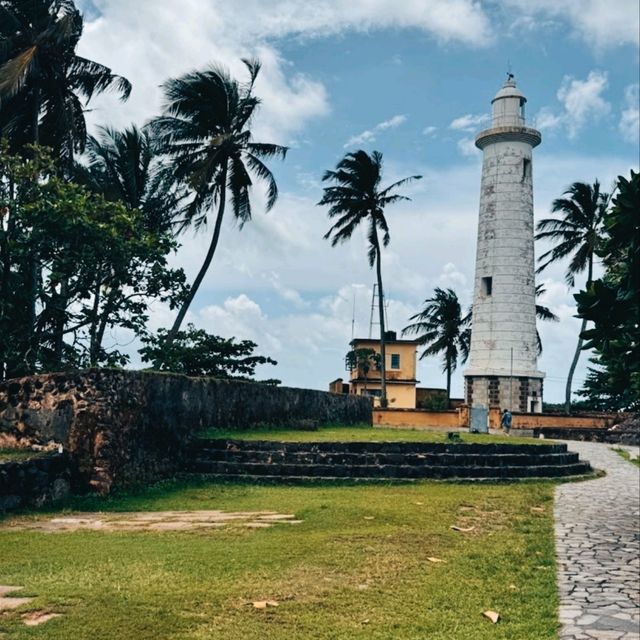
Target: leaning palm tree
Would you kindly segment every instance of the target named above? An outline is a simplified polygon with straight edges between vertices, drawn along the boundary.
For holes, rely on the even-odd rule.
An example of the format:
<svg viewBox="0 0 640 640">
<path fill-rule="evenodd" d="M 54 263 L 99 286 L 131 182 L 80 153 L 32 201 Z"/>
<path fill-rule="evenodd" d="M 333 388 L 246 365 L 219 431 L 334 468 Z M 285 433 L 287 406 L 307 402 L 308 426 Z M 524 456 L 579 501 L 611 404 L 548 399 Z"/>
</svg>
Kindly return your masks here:
<svg viewBox="0 0 640 640">
<path fill-rule="evenodd" d="M 260 101 L 253 93 L 255 82 L 260 70 L 260 63 L 256 60 L 243 60 L 249 72 L 248 83 L 240 83 L 230 77 L 226 70 L 213 66 L 203 71 L 195 71 L 164 83 L 166 100 L 163 114 L 151 123 L 168 161 L 167 167 L 177 184 L 189 189 L 191 197 L 183 210 L 182 229 L 191 226 L 198 230 L 204 226 L 213 208 L 217 206 L 214 229 L 206 256 L 172 327 L 167 336 L 167 342 L 171 343 L 177 333 L 211 263 L 217 248 L 228 195 L 234 216 L 241 228 L 252 216 L 251 198 L 252 174 L 267 185 L 267 212 L 274 206 L 278 193 L 275 179 L 263 160 L 277 157 L 284 158 L 288 149 L 280 145 L 253 141 L 250 125 Z"/>
<path fill-rule="evenodd" d="M 423 310 L 409 318 L 414 321 L 402 330 L 403 335 L 418 335 L 417 343 L 425 348 L 420 355 L 420 359 L 430 356 L 442 354 L 442 370 L 446 373 L 447 395 L 447 402 L 450 398 L 451 376 L 457 367 L 458 358 L 462 355 L 462 362 L 466 361 L 469 351 L 471 313 L 464 315 L 456 293 L 451 289 L 436 288 L 432 297 L 425 300 Z"/>
<path fill-rule="evenodd" d="M 128 98 L 132 85 L 124 78 L 113 74 L 109 68 L 77 55 L 76 51 L 83 29 L 83 17 L 72 0 L 1 0 L 0 5 L 0 134 L 9 140 L 13 149 L 18 150 L 27 143 L 40 143 L 51 147 L 68 168 L 74 151 L 83 151 L 86 139 L 85 107 L 93 95 L 111 89 L 117 91 L 123 100 Z"/>
<path fill-rule="evenodd" d="M 347 241 L 362 221 L 368 224 L 368 240 L 369 244 L 368 257 L 370 267 L 376 266 L 379 301 L 378 306 L 380 323 L 381 387 L 380 403 L 383 408 L 387 406 L 385 367 L 386 363 L 384 301 L 381 268 L 381 244 L 378 232 L 382 232 L 382 245 L 386 247 L 390 240 L 389 229 L 383 212 L 387 205 L 403 200 L 410 200 L 405 196 L 393 193 L 399 187 L 422 176 L 415 175 L 395 182 L 384 189 L 379 189 L 382 176 L 382 154 L 374 150 L 371 155 L 362 150 L 354 152 L 348 153 L 337 163 L 336 170 L 326 170 L 322 180 L 336 184 L 324 188 L 324 194 L 318 205 L 329 205 L 328 217 L 337 220 L 325 235 L 325 239 L 331 238 L 332 246 Z"/>
<path fill-rule="evenodd" d="M 540 265 L 536 273 L 544 271 L 549 265 L 569 257 L 570 261 L 565 274 L 565 282 L 572 288 L 575 284 L 575 276 L 587 270 L 586 289 L 591 285 L 593 274 L 593 261 L 598 244 L 604 215 L 607 210 L 611 195 L 601 192 L 598 180 L 592 185 L 580 182 L 573 183 L 564 193 L 565 197 L 553 200 L 551 212 L 561 214 L 560 218 L 547 218 L 539 221 L 536 227 L 536 240 L 546 240 L 556 244 L 553 248 L 542 254 L 539 258 Z M 576 351 L 569 370 L 565 393 L 565 411 L 569 414 L 571 407 L 571 393 L 573 376 L 578 362 L 584 339 L 579 337 Z M 587 320 L 583 320 L 580 333 L 584 332 Z"/>
</svg>

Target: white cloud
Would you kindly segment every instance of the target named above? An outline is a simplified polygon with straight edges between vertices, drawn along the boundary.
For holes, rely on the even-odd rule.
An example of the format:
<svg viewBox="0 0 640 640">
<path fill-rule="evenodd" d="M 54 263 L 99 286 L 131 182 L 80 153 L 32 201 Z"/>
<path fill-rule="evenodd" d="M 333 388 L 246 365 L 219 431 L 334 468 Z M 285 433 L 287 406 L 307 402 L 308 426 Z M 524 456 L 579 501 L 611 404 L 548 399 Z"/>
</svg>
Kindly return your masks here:
<svg viewBox="0 0 640 640">
<path fill-rule="evenodd" d="M 369 130 L 366 130 L 359 134 L 353 136 L 344 144 L 344 148 L 356 145 L 372 142 L 376 140 L 376 136 L 379 132 L 398 127 L 406 121 L 406 115 L 396 115 L 385 121 L 379 123 Z"/>
<path fill-rule="evenodd" d="M 481 152 L 475 145 L 474 139 L 470 137 L 466 137 L 458 140 L 457 145 L 459 151 L 463 156 L 471 158 L 479 156 Z"/>
<path fill-rule="evenodd" d="M 575 35 L 597 50 L 601 50 L 624 45 L 639 45 L 638 16 L 638 5 L 636 0 L 503 0 L 503 4 L 522 11 L 535 24 L 547 25 L 545 18 L 553 18 L 567 21 L 571 26 Z"/>
<path fill-rule="evenodd" d="M 423 135 L 427 136 L 431 136 L 432 135 L 436 132 L 438 128 L 436 126 L 430 125 L 431 126 L 426 126 L 422 131 Z"/>
<path fill-rule="evenodd" d="M 566 75 L 557 94 L 558 99 L 563 103 L 565 111 L 569 136 L 574 137 L 581 128 L 591 119 L 598 119 L 608 113 L 610 109 L 610 105 L 601 95 L 608 85 L 607 74 L 599 71 L 591 71 L 586 80 L 578 80 Z"/>
<path fill-rule="evenodd" d="M 443 42 L 458 41 L 474 46 L 486 45 L 492 38 L 490 23 L 481 6 L 473 0 L 406 0 L 400 3 L 394 3 L 383 0 L 356 0 L 346 3 L 342 0 L 326 0 L 322 2 L 310 3 L 305 0 L 245 0 L 239 12 L 236 4 L 223 2 L 212 2 L 216 11 L 227 19 L 232 15 L 235 22 L 229 21 L 229 28 L 260 38 L 296 35 L 314 37 L 353 31 L 366 32 L 383 28 L 417 28 Z"/>
<path fill-rule="evenodd" d="M 304 300 L 300 293 L 296 289 L 287 286 L 282 283 L 279 275 L 276 272 L 272 271 L 267 273 L 263 273 L 262 276 L 273 288 L 282 299 L 298 308 L 304 308 L 309 306 L 308 302 Z"/>
<path fill-rule="evenodd" d="M 474 115 L 472 114 L 467 114 L 457 118 L 452 121 L 449 126 L 450 129 L 471 132 L 476 130 L 481 125 L 489 121 L 490 119 L 490 115 L 486 113 Z"/>
<path fill-rule="evenodd" d="M 562 125 L 564 121 L 562 115 L 555 114 L 550 107 L 542 107 L 534 118 L 533 125 L 535 128 L 541 131 L 556 129 Z"/>
<path fill-rule="evenodd" d="M 441 272 L 436 280 L 437 286 L 444 288 L 450 288 L 455 290 L 461 298 L 459 290 L 466 288 L 468 280 L 466 275 L 459 270 L 454 263 L 448 262 L 443 267 Z"/>
<path fill-rule="evenodd" d="M 254 126 L 257 138 L 285 144 L 312 119 L 327 115 L 330 110 L 327 93 L 323 83 L 299 72 L 284 59 L 272 41 L 288 36 L 318 37 L 355 31 L 365 32 L 386 28 L 416 28 L 442 42 L 460 42 L 470 46 L 484 46 L 492 40 L 490 23 L 481 6 L 473 0 L 410 0 L 396 5 L 382 0 L 357 0 L 349 3 L 333 0 L 310 4 L 304 0 L 247 0 L 241 4 L 219 0 L 184 0 L 178 4 L 171 0 L 137 3 L 133 12 L 129 0 L 79 0 L 81 9 L 88 9 L 84 36 L 80 42 L 79 53 L 107 65 L 133 82 L 133 91 L 125 110 L 114 96 L 100 96 L 94 100 L 88 118 L 91 125 L 107 122 L 117 127 L 127 126 L 133 121 L 141 123 L 159 112 L 162 96 L 159 85 L 169 77 L 174 77 L 213 61 L 227 66 L 236 78 L 244 73 L 240 58 L 257 55 L 264 64 L 256 89 L 263 102 Z M 93 3 L 101 14 L 91 19 L 96 14 Z"/>
<path fill-rule="evenodd" d="M 550 130 L 563 127 L 566 131 L 569 138 L 575 138 L 582 129 L 591 121 L 598 121 L 610 112 L 612 106 L 602 95 L 608 87 L 607 72 L 592 70 L 584 81 L 565 74 L 557 93 L 557 97 L 562 106 L 562 111 L 558 113 L 548 106 L 541 109 L 533 120 L 538 128 Z"/>
<path fill-rule="evenodd" d="M 637 143 L 639 139 L 640 126 L 639 93 L 640 84 L 633 84 L 626 87 L 625 92 L 625 108 L 621 111 L 621 115 L 619 123 L 619 129 L 624 139 L 628 142 Z"/>
</svg>

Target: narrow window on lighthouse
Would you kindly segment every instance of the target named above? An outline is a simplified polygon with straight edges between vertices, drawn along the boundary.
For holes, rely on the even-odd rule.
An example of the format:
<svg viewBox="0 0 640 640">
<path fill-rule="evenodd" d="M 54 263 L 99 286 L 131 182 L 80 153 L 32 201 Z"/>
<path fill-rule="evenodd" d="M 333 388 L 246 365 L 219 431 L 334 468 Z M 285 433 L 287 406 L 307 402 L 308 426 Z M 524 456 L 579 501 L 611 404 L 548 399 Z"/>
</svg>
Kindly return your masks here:
<svg viewBox="0 0 640 640">
<path fill-rule="evenodd" d="M 492 277 L 483 277 L 482 280 L 482 294 L 485 296 L 491 296 L 492 294 Z"/>
<path fill-rule="evenodd" d="M 523 170 L 521 182 L 523 182 L 527 179 L 531 177 L 531 162 L 528 158 L 524 158 L 523 161 Z"/>
</svg>

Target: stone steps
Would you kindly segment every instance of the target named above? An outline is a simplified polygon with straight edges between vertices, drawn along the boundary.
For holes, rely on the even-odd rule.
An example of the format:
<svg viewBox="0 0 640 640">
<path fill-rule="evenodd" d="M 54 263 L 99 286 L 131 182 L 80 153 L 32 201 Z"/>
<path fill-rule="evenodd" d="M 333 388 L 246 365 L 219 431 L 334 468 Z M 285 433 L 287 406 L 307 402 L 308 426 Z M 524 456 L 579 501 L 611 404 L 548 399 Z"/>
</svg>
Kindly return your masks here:
<svg viewBox="0 0 640 640">
<path fill-rule="evenodd" d="M 458 466 L 495 466 L 499 467 L 518 466 L 534 466 L 540 463 L 540 456 L 529 454 L 498 454 L 488 455 L 480 454 L 436 453 L 380 453 L 300 452 L 247 450 L 201 450 L 195 462 L 233 462 L 278 464 L 282 465 L 291 464 L 295 465 L 306 464 L 329 465 L 359 465 Z M 548 465 L 565 465 L 579 462 L 578 454 L 568 452 L 547 454 L 544 459 Z"/>
<path fill-rule="evenodd" d="M 276 475 L 291 477 L 307 476 L 312 477 L 366 478 L 374 477 L 389 478 L 474 478 L 478 477 L 493 478 L 543 477 L 547 478 L 578 475 L 589 472 L 589 465 L 585 463 L 577 463 L 564 465 L 488 466 L 427 465 L 421 466 L 384 464 L 378 465 L 284 464 L 269 464 L 245 462 L 227 462 L 198 460 L 191 470 L 200 474 L 261 476 Z"/>
<path fill-rule="evenodd" d="M 585 475 L 591 471 L 589 464 L 580 461 L 577 454 L 567 451 L 567 444 L 540 445 L 419 443 L 405 442 L 296 442 L 225 440 L 199 440 L 194 443 L 188 472 L 215 478 L 296 482 L 308 480 L 319 481 L 376 481 L 432 479 L 492 480 L 526 478 L 555 478 Z"/>
</svg>

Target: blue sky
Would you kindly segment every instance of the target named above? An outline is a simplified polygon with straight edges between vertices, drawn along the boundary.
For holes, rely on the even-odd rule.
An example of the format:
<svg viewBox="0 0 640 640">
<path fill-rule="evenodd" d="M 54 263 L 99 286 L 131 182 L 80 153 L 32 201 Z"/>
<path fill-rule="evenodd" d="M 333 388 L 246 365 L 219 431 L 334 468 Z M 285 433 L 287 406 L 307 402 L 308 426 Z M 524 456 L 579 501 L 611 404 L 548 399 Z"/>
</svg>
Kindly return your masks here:
<svg viewBox="0 0 640 640">
<path fill-rule="evenodd" d="M 120 126 L 143 122 L 157 112 L 162 98 L 158 87 L 164 79 L 216 61 L 241 77 L 240 57 L 259 56 L 264 66 L 256 89 L 264 102 L 254 124 L 256 139 L 290 145 L 287 161 L 273 164 L 282 197 L 267 216 L 259 210 L 264 194 L 256 188 L 256 216 L 241 232 L 228 219 L 214 264 L 197 297 L 189 320 L 214 333 L 253 339 L 280 364 L 262 372 L 289 385 L 322 388 L 343 372 L 343 358 L 350 338 L 354 299 L 357 335 L 367 335 L 373 275 L 367 266 L 365 237 L 359 234 L 347 245 L 333 249 L 321 238 L 328 227 L 325 211 L 314 205 L 321 196 L 320 176 L 347 151 L 359 148 L 384 152 L 386 181 L 421 173 L 425 178 L 406 190 L 413 200 L 388 210 L 392 241 L 383 261 L 390 327 L 400 330 L 437 286 L 451 286 L 465 303 L 471 302 L 481 158 L 471 143 L 476 132 L 485 126 L 491 101 L 510 67 L 527 99 L 527 119 L 542 130 L 543 142 L 534 152 L 534 198 L 537 219 L 547 215 L 550 204 L 571 182 L 599 180 L 608 187 L 616 176 L 638 166 L 638 0 L 508 0 L 485 2 L 466 0 L 360 0 L 349 3 L 327 0 L 311 5 L 300 0 L 246 0 L 242 3 L 195 0 L 128 3 L 124 0 L 81 2 L 87 21 L 80 51 L 132 80 L 135 91 L 125 105 L 108 96 L 94 102 L 90 122 Z M 563 319 L 557 325 L 541 324 L 545 350 L 539 367 L 547 373 L 546 400 L 560 401 L 578 330 L 571 293 L 564 285 L 561 265 L 542 275 L 548 292 L 544 301 Z M 173 261 L 194 276 L 209 239 L 206 234 L 182 237 L 183 247 Z M 420 363 L 419 377 L 425 387 L 445 384 L 437 359 Z M 169 325 L 174 314 L 155 304 L 151 313 L 151 328 Z M 462 393 L 462 366 L 454 380 L 454 393 Z M 129 342 L 126 333 L 112 336 L 113 344 Z M 578 386 L 585 373 L 585 357 L 576 373 Z"/>
</svg>

